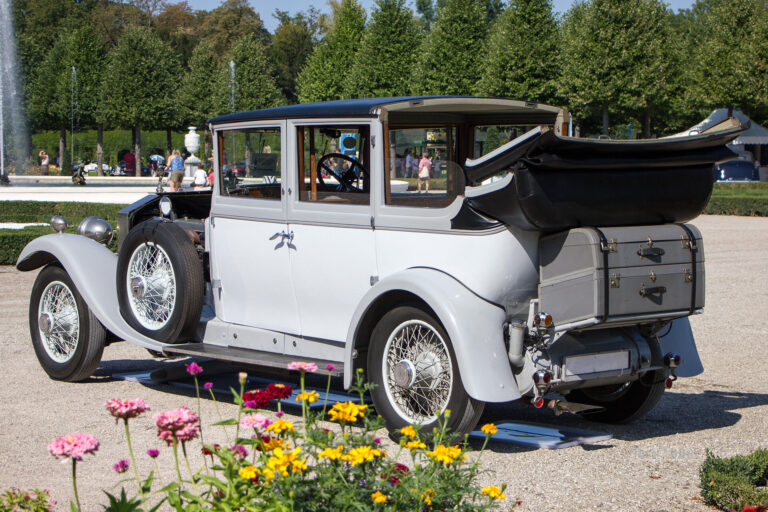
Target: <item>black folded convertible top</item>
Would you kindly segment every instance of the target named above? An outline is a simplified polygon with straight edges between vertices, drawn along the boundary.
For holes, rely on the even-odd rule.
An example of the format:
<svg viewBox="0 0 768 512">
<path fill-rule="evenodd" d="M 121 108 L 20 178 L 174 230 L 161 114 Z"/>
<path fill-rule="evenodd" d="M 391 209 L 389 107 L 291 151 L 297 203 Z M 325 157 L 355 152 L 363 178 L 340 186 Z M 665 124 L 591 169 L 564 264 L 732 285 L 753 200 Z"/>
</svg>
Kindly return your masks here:
<svg viewBox="0 0 768 512">
<path fill-rule="evenodd" d="M 580 226 L 610 226 L 651 224 L 687 221 L 699 215 L 705 208 L 713 188 L 713 167 L 716 162 L 731 159 L 736 155 L 725 146 L 747 127 L 737 126 L 695 136 L 638 141 L 606 141 L 561 137 L 550 131 L 531 132 L 520 141 L 494 153 L 491 157 L 467 162 L 465 172 L 469 182 L 479 182 L 504 170 L 512 171 L 513 176 L 508 185 L 485 194 L 467 198 L 463 208 L 452 224 L 458 229 L 480 229 L 488 226 L 488 217 L 510 225 L 547 232 L 557 231 Z"/>
</svg>

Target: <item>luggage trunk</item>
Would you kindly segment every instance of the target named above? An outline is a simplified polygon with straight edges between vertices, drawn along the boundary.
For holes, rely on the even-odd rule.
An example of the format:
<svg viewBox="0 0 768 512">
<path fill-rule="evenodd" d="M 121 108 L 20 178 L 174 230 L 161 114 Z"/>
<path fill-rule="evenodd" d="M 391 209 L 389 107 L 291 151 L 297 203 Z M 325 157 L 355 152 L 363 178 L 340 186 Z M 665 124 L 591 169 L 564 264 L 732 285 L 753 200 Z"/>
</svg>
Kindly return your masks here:
<svg viewBox="0 0 768 512">
<path fill-rule="evenodd" d="M 646 226 L 587 228 L 577 228 L 540 238 L 539 250 L 540 275 L 539 298 L 539 310 L 552 315 L 557 331 L 600 324 L 638 323 L 685 316 L 704 306 L 704 257 L 700 232 L 695 226 L 686 224 L 667 224 Z"/>
</svg>

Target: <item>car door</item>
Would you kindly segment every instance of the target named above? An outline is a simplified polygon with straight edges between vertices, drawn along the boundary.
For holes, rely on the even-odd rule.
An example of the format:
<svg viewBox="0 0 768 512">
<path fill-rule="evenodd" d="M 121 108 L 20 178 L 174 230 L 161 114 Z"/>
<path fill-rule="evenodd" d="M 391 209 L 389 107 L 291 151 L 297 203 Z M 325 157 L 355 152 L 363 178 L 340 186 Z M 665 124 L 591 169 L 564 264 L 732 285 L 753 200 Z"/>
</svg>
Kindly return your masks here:
<svg viewBox="0 0 768 512">
<path fill-rule="evenodd" d="M 288 229 L 285 214 L 283 173 L 285 140 L 285 121 L 260 124 L 250 124 L 246 127 L 234 126 L 219 128 L 216 132 L 214 149 L 218 158 L 218 169 L 212 203 L 211 236 L 211 271 L 217 317 L 228 323 L 291 334 L 300 333 L 298 311 L 293 289 L 290 263 Z M 282 337 L 279 344 L 273 336 L 257 336 L 254 331 L 241 330 L 251 333 L 251 339 L 230 343 L 238 346 L 282 352 Z"/>
<path fill-rule="evenodd" d="M 289 150 L 294 162 L 287 199 L 289 228 L 292 238 L 289 247 L 291 272 L 297 299 L 302 337 L 286 339 L 286 353 L 340 360 L 352 316 L 360 300 L 375 280 L 377 272 L 375 241 L 372 224 L 370 180 L 366 174 L 371 172 L 370 123 L 357 120 L 348 122 L 288 122 Z"/>
</svg>

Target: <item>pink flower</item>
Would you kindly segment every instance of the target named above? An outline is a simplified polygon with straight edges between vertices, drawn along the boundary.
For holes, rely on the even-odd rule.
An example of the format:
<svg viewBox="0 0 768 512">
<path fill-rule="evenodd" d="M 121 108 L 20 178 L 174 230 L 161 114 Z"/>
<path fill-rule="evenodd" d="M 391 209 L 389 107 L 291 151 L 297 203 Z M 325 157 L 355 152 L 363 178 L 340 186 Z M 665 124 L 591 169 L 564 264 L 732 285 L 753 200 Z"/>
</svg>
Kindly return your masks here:
<svg viewBox="0 0 768 512">
<path fill-rule="evenodd" d="M 317 371 L 317 364 L 313 363 L 295 361 L 288 364 L 287 367 L 288 370 L 297 370 L 303 372 L 309 372 L 311 373 Z"/>
<path fill-rule="evenodd" d="M 74 433 L 56 439 L 48 445 L 48 449 L 52 456 L 65 459 L 70 458 L 81 461 L 84 454 L 92 454 L 99 449 L 99 442 L 97 438 L 88 434 L 80 433 Z"/>
<path fill-rule="evenodd" d="M 184 406 L 183 406 L 171 411 L 166 411 L 155 415 L 154 420 L 159 431 L 163 431 L 165 430 L 173 432 L 180 430 L 189 424 L 196 424 L 199 422 L 199 418 L 197 414 Z"/>
<path fill-rule="evenodd" d="M 190 441 L 197 438 L 199 435 L 199 428 L 197 424 L 188 424 L 176 431 L 166 430 L 159 430 L 158 435 L 158 439 L 165 441 L 169 446 L 173 444 L 173 437 L 175 432 L 176 439 L 183 442 Z"/>
<path fill-rule="evenodd" d="M 148 449 L 146 452 L 149 457 L 154 458 L 158 457 L 159 455 L 159 450 L 155 449 Z"/>
<path fill-rule="evenodd" d="M 240 426 L 244 428 L 263 429 L 272 423 L 266 416 L 260 413 L 253 415 L 249 415 L 242 418 L 240 422 Z"/>
<path fill-rule="evenodd" d="M 203 372 L 203 368 L 199 366 L 196 362 L 193 362 L 186 366 L 186 370 L 190 375 L 195 376 Z"/>
<path fill-rule="evenodd" d="M 285 413 L 281 411 L 277 411 L 276 413 L 275 411 L 275 415 L 279 418 L 283 416 L 284 414 Z"/>
<path fill-rule="evenodd" d="M 113 469 L 118 473 L 123 473 L 127 471 L 129 467 L 129 461 L 124 459 L 122 459 L 117 462 L 117 463 L 113 465 Z"/>
<path fill-rule="evenodd" d="M 379 444 L 381 443 L 381 439 L 377 437 L 376 437 L 372 439 L 375 444 Z"/>
<path fill-rule="evenodd" d="M 213 383 L 211 382 L 207 382 L 202 386 L 206 389 L 211 389 L 213 387 Z"/>
<path fill-rule="evenodd" d="M 116 422 L 120 419 L 128 420 L 127 419 L 136 417 L 149 410 L 150 408 L 143 399 L 137 399 L 110 399 L 104 404 L 112 416 L 116 418 Z"/>
<path fill-rule="evenodd" d="M 336 370 L 336 366 L 330 363 L 326 365 L 326 370 L 330 372 Z"/>
</svg>

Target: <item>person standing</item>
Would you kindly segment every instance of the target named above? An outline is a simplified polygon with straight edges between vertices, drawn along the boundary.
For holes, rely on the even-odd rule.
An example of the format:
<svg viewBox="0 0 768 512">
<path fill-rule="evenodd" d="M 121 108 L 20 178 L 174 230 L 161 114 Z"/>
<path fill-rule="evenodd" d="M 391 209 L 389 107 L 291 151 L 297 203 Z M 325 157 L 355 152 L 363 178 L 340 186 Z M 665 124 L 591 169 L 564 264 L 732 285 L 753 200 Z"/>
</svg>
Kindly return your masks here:
<svg viewBox="0 0 768 512">
<path fill-rule="evenodd" d="M 41 175 L 45 176 L 49 175 L 49 157 L 45 150 L 41 150 L 39 153 L 39 157 L 41 158 Z"/>
<path fill-rule="evenodd" d="M 408 147 L 405 151 L 405 170 L 404 168 L 405 177 L 408 178 L 416 177 L 416 173 L 414 172 L 416 168 L 416 159 L 411 155 L 412 149 Z"/>
<path fill-rule="evenodd" d="M 170 173 L 169 180 L 172 192 L 179 190 L 183 181 L 184 175 L 184 162 L 178 149 L 174 149 L 169 158 Z"/>
<path fill-rule="evenodd" d="M 130 151 L 125 154 L 123 158 L 125 163 L 125 174 L 128 176 L 135 176 L 136 166 L 136 159 L 134 154 Z"/>
<path fill-rule="evenodd" d="M 432 164 L 430 160 L 427 152 L 424 152 L 421 158 L 418 163 L 418 193 L 421 193 L 422 182 L 426 188 L 425 193 L 429 193 L 429 181 L 431 173 L 431 166 Z"/>
</svg>

